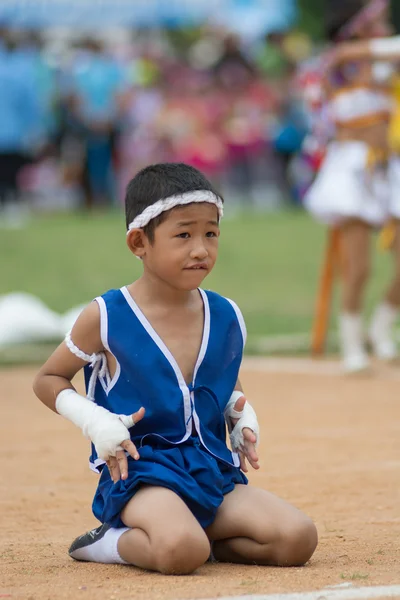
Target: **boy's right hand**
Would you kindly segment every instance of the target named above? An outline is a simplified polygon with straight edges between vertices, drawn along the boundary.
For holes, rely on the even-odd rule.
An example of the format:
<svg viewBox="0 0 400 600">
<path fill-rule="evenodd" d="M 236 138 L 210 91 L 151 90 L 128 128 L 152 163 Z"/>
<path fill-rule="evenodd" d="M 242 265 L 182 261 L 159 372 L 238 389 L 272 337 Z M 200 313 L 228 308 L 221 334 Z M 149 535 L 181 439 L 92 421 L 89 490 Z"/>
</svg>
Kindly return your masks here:
<svg viewBox="0 0 400 600">
<path fill-rule="evenodd" d="M 131 415 L 119 415 L 111 412 L 79 394 L 72 388 L 66 388 L 57 394 L 55 405 L 57 412 L 81 428 L 84 435 L 92 441 L 99 458 L 105 461 L 109 468 L 111 476 L 114 482 L 127 477 L 128 473 L 126 456 L 124 450 L 128 452 L 135 460 L 139 459 L 138 451 L 131 441 L 129 429 L 144 417 L 145 411 L 143 407 Z"/>
<path fill-rule="evenodd" d="M 121 479 L 124 480 L 128 477 L 128 463 L 125 451 L 135 460 L 139 460 L 140 456 L 136 447 L 130 439 L 126 439 L 117 447 L 115 456 L 108 456 L 106 462 L 113 482 L 115 483 Z M 130 416 L 124 415 L 118 415 L 119 418 L 124 425 L 128 429 L 138 422 L 144 417 L 145 409 L 142 407 L 135 413 Z"/>
<path fill-rule="evenodd" d="M 58 392 L 55 403 L 55 407 L 58 413 L 68 419 L 81 429 L 85 437 L 91 440 L 96 450 L 98 457 L 108 463 L 114 481 L 119 480 L 122 472 L 123 478 L 127 478 L 127 463 L 124 448 L 136 461 L 139 457 L 136 447 L 131 442 L 129 430 L 132 426 L 143 418 L 145 411 L 143 407 L 133 415 L 119 415 L 111 412 L 105 408 L 82 396 L 72 388 L 66 388 Z"/>
</svg>

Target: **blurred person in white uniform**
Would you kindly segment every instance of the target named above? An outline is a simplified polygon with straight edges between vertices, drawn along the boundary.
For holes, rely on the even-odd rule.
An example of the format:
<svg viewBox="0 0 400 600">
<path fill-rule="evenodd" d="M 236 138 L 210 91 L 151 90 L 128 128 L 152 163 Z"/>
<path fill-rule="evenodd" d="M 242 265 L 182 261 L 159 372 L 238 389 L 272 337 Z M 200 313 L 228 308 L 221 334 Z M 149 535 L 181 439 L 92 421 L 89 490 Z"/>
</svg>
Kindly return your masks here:
<svg viewBox="0 0 400 600">
<path fill-rule="evenodd" d="M 317 177 L 305 197 L 305 206 L 319 221 L 340 229 L 341 245 L 345 265 L 342 286 L 341 313 L 339 319 L 339 334 L 344 367 L 347 372 L 363 371 L 370 366 L 365 347 L 367 336 L 375 355 L 382 360 L 394 360 L 398 354 L 392 331 L 400 308 L 400 158 L 389 153 L 388 130 L 393 108 L 393 98 L 391 94 L 391 79 L 395 71 L 396 61 L 400 61 L 400 36 L 392 36 L 388 3 L 384 0 L 373 0 L 367 4 L 360 0 L 332 0 L 329 27 L 330 39 L 335 42 L 328 56 L 324 78 L 324 86 L 329 117 L 334 124 L 334 138 L 328 146 L 325 158 Z M 372 230 L 384 227 L 390 223 L 392 235 L 390 242 L 394 257 L 394 274 L 393 279 L 381 303 L 376 308 L 366 336 L 363 330 L 362 314 L 364 293 L 370 270 L 370 241 Z"/>
</svg>

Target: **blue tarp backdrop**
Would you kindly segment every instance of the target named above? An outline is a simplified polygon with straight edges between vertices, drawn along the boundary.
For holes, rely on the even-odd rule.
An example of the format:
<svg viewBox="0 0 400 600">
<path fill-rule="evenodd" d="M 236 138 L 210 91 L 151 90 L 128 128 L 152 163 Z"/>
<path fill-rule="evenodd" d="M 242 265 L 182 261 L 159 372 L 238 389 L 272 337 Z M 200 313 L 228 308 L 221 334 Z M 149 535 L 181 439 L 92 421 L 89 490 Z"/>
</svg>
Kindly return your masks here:
<svg viewBox="0 0 400 600">
<path fill-rule="evenodd" d="M 135 27 L 155 27 L 159 26 L 174 27 L 199 23 L 205 21 L 217 22 L 247 34 L 254 32 L 287 28 L 296 18 L 296 0 L 0 0 L 0 23 L 18 27 L 40 28 L 54 26 L 65 26 L 89 28 L 94 27 L 124 26 Z"/>
</svg>

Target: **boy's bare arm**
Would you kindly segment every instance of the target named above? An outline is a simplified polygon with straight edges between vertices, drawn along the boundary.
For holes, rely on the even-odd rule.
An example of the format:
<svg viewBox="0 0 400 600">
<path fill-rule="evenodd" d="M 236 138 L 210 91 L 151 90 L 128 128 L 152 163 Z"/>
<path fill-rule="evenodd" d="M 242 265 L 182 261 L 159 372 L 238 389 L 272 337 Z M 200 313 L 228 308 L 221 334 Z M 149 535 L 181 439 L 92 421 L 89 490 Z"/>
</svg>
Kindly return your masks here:
<svg viewBox="0 0 400 600">
<path fill-rule="evenodd" d="M 47 407 L 56 412 L 55 404 L 58 394 L 63 390 L 68 388 L 74 390 L 71 381 L 77 372 L 88 363 L 77 357 L 68 348 L 64 341 L 58 347 L 49 358 L 40 370 L 35 379 L 33 385 L 34 392 L 37 396 Z M 89 355 L 103 351 L 103 347 L 100 336 L 100 314 L 97 302 L 93 302 L 86 307 L 78 318 L 71 332 L 71 337 L 74 344 L 81 350 Z"/>
<path fill-rule="evenodd" d="M 84 435 L 92 441 L 96 449 L 98 457 L 106 461 L 114 482 L 128 477 L 128 470 L 126 450 L 135 460 L 139 460 L 139 453 L 130 438 L 129 428 L 144 417 L 144 408 L 131 415 L 116 415 L 77 393 L 71 383 L 72 378 L 87 362 L 79 358 L 68 349 L 66 343 L 62 343 L 51 356 L 39 372 L 34 382 L 34 390 L 39 399 L 47 406 L 55 412 L 62 415 L 72 422 L 81 429 Z M 94 301 L 81 313 L 74 326 L 71 333 L 71 340 L 76 347 L 89 356 L 104 351 L 100 334 L 100 314 L 98 304 Z"/>
</svg>

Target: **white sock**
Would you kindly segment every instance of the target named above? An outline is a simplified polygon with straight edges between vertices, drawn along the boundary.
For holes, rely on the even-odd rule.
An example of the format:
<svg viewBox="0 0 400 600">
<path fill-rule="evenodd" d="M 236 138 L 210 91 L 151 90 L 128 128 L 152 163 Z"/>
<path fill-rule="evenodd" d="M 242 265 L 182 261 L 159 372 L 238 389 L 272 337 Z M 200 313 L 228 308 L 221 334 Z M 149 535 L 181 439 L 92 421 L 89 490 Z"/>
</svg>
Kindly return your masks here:
<svg viewBox="0 0 400 600">
<path fill-rule="evenodd" d="M 123 526 L 123 528 L 109 528 L 101 538 L 78 549 L 69 552 L 70 556 L 76 560 L 110 564 L 130 564 L 123 560 L 118 551 L 118 541 L 122 534 L 131 529 Z"/>
<path fill-rule="evenodd" d="M 363 345 L 363 329 L 362 318 L 360 314 L 350 313 L 343 313 L 339 315 L 339 335 L 344 366 L 347 372 L 355 372 L 365 370 L 368 366 L 368 358 Z"/>
<path fill-rule="evenodd" d="M 397 308 L 383 301 L 376 309 L 373 316 L 369 332 L 369 336 L 373 347 L 374 352 L 380 359 L 394 359 L 397 355 L 397 349 L 393 334 L 394 326 L 399 312 Z"/>
<path fill-rule="evenodd" d="M 391 336 L 393 327 L 397 319 L 399 312 L 398 308 L 384 302 L 377 306 L 373 315 L 370 330 L 370 335 L 378 340 L 384 340 Z"/>
</svg>

